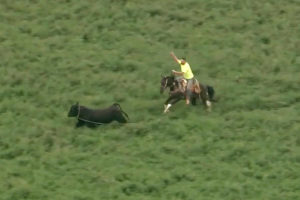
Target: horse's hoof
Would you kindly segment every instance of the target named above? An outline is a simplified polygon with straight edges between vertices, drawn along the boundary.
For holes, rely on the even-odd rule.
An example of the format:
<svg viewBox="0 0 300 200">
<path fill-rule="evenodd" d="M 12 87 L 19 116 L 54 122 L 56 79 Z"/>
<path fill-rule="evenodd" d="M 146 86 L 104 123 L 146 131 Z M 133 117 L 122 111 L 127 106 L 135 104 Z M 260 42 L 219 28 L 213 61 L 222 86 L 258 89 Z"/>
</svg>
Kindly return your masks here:
<svg viewBox="0 0 300 200">
<path fill-rule="evenodd" d="M 169 112 L 169 108 L 171 107 L 171 104 L 167 104 L 165 107 L 164 112 L 165 113 Z"/>
<path fill-rule="evenodd" d="M 164 113 L 165 114 L 170 112 L 170 110 L 164 110 L 163 114 Z"/>
<path fill-rule="evenodd" d="M 207 106 L 210 107 L 211 107 L 211 102 L 207 100 L 206 103 Z"/>
</svg>

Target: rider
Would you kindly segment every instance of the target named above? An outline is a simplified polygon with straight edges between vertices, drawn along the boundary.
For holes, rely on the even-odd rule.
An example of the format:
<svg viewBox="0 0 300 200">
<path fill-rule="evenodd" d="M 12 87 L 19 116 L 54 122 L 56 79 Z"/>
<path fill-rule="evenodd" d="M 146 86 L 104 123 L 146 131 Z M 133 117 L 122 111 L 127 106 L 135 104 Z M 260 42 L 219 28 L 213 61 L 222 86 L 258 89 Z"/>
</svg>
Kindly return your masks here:
<svg viewBox="0 0 300 200">
<path fill-rule="evenodd" d="M 192 89 L 194 81 L 194 76 L 189 64 L 187 63 L 185 58 L 179 59 L 177 58 L 173 52 L 170 53 L 170 54 L 175 61 L 179 64 L 180 64 L 181 70 L 181 72 L 173 70 L 172 69 L 172 73 L 176 76 L 183 76 L 183 78 L 187 80 L 187 86 L 186 101 L 187 106 L 190 102 L 191 95 L 192 93 Z"/>
</svg>

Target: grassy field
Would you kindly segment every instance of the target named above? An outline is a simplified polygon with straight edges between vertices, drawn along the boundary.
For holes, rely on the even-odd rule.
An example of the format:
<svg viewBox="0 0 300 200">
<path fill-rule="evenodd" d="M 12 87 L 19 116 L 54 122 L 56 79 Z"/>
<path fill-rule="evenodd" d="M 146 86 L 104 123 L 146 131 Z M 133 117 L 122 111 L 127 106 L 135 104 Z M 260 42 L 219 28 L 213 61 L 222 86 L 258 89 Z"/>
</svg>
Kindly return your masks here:
<svg viewBox="0 0 300 200">
<path fill-rule="evenodd" d="M 100 200 L 158 200 L 300 200 L 300 78 L 300 2 L 296 0 L 177 0 L 150 1 L 142 0 L 89 0 L 85 1 L 65 0 L 44 1 L 30 0 L 11 1 L 1 0 L 0 5 L 0 163 L 0 200 Z M 212 112 L 206 112 L 202 105 L 186 106 L 183 101 L 175 105 L 167 115 L 163 114 L 163 104 L 168 94 L 159 95 L 160 75 L 169 75 L 172 69 L 180 69 L 168 54 L 173 50 L 178 57 L 186 57 L 199 81 L 215 87 L 217 102 L 213 104 Z M 121 125 L 115 122 L 95 129 L 75 127 L 76 119 L 67 117 L 70 106 L 77 101 L 81 104 L 93 108 L 104 108 L 117 101 L 129 115 L 131 124 Z"/>
</svg>

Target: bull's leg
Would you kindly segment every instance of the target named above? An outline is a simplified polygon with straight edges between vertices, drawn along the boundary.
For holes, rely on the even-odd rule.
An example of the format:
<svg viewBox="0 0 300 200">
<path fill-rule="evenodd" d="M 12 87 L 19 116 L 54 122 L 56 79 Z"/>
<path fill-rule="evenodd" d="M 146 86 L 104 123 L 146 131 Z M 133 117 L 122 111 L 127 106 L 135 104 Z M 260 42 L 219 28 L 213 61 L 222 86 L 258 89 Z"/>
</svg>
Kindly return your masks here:
<svg viewBox="0 0 300 200">
<path fill-rule="evenodd" d="M 80 127 L 85 125 L 85 122 L 80 120 L 79 119 L 76 125 L 76 128 Z"/>
<path fill-rule="evenodd" d="M 99 125 L 101 125 L 101 124 L 87 123 L 86 122 L 86 126 L 90 128 L 95 128 Z"/>
<path fill-rule="evenodd" d="M 115 120 L 119 122 L 120 123 L 126 123 L 127 121 L 127 119 L 122 115 L 121 111 L 119 111 L 115 113 Z"/>
</svg>

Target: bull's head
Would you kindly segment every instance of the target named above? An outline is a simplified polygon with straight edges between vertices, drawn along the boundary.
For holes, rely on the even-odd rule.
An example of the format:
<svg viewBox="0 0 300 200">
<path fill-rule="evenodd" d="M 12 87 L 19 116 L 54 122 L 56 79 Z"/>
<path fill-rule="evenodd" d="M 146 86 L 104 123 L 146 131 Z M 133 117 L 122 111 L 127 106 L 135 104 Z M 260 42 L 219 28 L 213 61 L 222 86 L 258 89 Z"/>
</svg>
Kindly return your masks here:
<svg viewBox="0 0 300 200">
<path fill-rule="evenodd" d="M 72 105 L 69 111 L 68 116 L 69 117 L 74 117 L 78 115 L 79 109 L 79 103 L 77 102 L 76 104 Z"/>
</svg>

